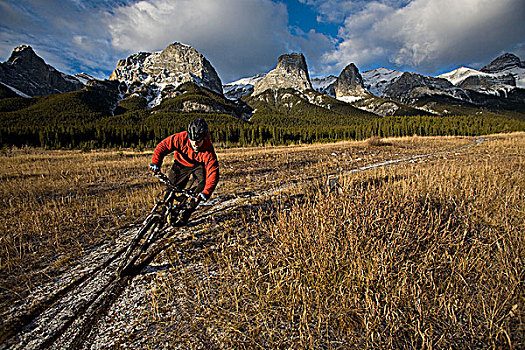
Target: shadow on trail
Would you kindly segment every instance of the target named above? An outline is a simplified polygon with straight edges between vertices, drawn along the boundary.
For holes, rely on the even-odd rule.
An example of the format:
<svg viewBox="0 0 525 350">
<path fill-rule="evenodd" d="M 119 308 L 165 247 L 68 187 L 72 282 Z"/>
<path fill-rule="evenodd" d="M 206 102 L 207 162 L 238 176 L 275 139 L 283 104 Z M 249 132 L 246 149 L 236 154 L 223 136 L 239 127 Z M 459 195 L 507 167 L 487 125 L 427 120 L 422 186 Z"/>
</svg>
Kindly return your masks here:
<svg viewBox="0 0 525 350">
<path fill-rule="evenodd" d="M 2 344 L 15 335 L 20 332 L 37 318 L 45 311 L 54 305 L 60 300 L 80 286 L 95 274 L 106 268 L 122 253 L 123 249 L 121 249 L 100 264 L 91 270 L 84 273 L 79 277 L 68 283 L 43 299 L 29 304 L 28 306 L 22 308 L 11 314 L 4 314 L 2 323 L 0 328 L 0 344 Z"/>
</svg>

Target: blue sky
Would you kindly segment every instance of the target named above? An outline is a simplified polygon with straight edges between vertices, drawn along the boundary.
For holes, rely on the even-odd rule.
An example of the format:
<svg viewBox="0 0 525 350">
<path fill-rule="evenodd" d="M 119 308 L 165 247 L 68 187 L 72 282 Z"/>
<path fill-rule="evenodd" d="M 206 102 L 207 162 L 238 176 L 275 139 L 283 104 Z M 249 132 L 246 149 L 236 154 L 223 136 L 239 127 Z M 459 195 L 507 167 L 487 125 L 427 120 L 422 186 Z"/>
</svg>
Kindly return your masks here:
<svg viewBox="0 0 525 350">
<path fill-rule="evenodd" d="M 305 55 L 311 76 L 338 75 L 346 65 L 354 62 L 361 71 L 382 67 L 431 75 L 436 75 L 463 66 L 479 68 L 504 52 L 511 52 L 525 60 L 525 1 L 520 0 L 211 0 L 14 0 L 0 0 L 0 61 L 6 61 L 15 46 L 27 43 L 49 64 L 66 73 L 86 72 L 100 78 L 108 78 L 118 60 L 140 51 L 160 51 L 175 40 L 190 45 L 209 59 L 224 83 L 274 69 L 279 55 L 292 52 L 301 52 Z"/>
</svg>

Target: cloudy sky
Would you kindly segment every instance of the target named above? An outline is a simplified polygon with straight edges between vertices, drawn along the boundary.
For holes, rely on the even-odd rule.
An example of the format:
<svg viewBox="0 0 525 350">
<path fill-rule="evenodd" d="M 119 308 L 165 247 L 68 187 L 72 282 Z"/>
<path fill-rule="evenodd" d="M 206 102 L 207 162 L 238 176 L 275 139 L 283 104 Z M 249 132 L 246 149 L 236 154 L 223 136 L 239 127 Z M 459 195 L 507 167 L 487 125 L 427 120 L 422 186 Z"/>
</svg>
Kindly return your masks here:
<svg viewBox="0 0 525 350">
<path fill-rule="evenodd" d="M 115 67 L 118 60 L 140 51 L 160 51 L 173 42 L 178 41 L 192 46 L 209 59 L 224 83 L 274 69 L 278 56 L 285 53 L 301 52 L 305 55 L 311 76 L 338 75 L 346 65 L 354 62 L 361 71 L 382 67 L 431 75 L 436 75 L 463 66 L 479 68 L 504 52 L 512 52 L 525 61 L 525 0 L 517 0 L 238 0 L 0 0 L 0 61 L 7 61 L 14 47 L 28 43 L 45 61 L 61 71 L 69 73 L 87 72 L 99 78 L 107 78 Z"/>
</svg>

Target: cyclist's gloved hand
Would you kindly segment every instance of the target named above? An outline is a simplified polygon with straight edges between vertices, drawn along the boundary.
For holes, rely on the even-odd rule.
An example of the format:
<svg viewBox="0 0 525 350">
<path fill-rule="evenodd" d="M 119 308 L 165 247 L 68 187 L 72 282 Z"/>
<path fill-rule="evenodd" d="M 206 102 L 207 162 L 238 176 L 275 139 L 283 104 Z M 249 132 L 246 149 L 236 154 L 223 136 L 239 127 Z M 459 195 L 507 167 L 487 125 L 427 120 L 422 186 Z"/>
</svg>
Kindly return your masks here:
<svg viewBox="0 0 525 350">
<path fill-rule="evenodd" d="M 204 193 L 200 193 L 197 197 L 197 198 L 199 202 L 203 202 L 207 201 L 208 198 L 207 197 Z"/>
<path fill-rule="evenodd" d="M 154 163 L 151 163 L 149 166 L 150 171 L 154 172 L 152 173 L 155 174 L 156 174 L 160 172 L 160 169 L 158 165 Z"/>
</svg>

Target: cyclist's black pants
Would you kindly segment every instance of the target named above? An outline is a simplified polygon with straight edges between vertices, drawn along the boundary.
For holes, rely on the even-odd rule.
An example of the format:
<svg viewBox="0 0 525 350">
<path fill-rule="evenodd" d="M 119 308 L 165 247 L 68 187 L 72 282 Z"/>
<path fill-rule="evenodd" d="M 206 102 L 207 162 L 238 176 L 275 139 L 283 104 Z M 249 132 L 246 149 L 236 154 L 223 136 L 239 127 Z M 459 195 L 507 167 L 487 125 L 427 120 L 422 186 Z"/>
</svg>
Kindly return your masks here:
<svg viewBox="0 0 525 350">
<path fill-rule="evenodd" d="M 202 192 L 205 186 L 205 174 L 204 165 L 200 164 L 194 167 L 187 167 L 181 164 L 176 161 L 175 160 L 168 174 L 168 177 L 172 183 L 174 183 L 177 188 L 181 190 L 186 188 L 198 193 Z M 189 181 L 191 177 L 192 179 L 191 184 Z"/>
</svg>

